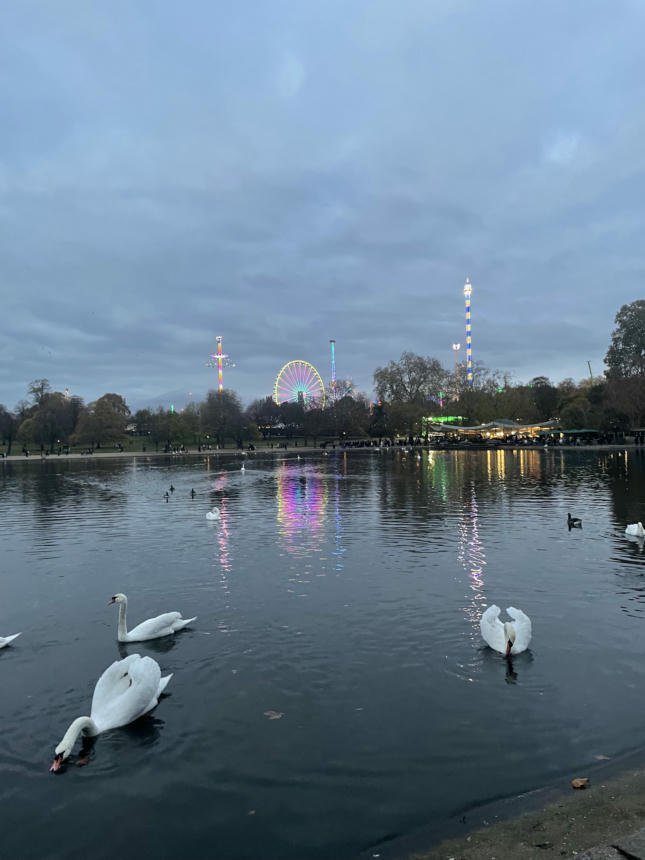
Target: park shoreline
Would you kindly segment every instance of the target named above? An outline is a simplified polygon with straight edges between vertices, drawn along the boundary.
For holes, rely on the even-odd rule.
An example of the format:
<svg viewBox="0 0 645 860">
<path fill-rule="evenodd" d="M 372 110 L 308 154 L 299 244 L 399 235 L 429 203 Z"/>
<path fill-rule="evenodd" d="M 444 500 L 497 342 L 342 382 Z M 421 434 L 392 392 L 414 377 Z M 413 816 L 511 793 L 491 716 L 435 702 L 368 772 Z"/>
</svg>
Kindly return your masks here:
<svg viewBox="0 0 645 860">
<path fill-rule="evenodd" d="M 610 760 L 584 766 L 550 784 L 515 795 L 460 810 L 440 824 L 420 828 L 407 835 L 372 845 L 360 855 L 360 860 L 479 860 L 532 860 L 578 856 L 579 858 L 624 857 L 613 848 L 625 842 L 636 832 L 645 829 L 645 746 L 616 756 Z M 587 790 L 574 790 L 570 782 L 577 777 L 588 777 L 590 781 Z M 628 856 L 645 857 L 645 832 L 640 835 L 644 852 Z"/>
<path fill-rule="evenodd" d="M 175 460 L 185 457 L 201 457 L 256 458 L 265 455 L 343 453 L 347 452 L 361 453 L 379 450 L 386 451 L 400 451 L 405 449 L 419 451 L 427 450 L 436 453 L 459 451 L 517 451 L 524 452 L 545 450 L 543 446 L 528 446 L 519 444 L 498 446 L 457 445 L 448 447 L 436 447 L 423 445 L 387 446 L 348 446 L 344 447 L 298 446 L 292 445 L 286 448 L 257 448 L 253 451 L 232 448 L 224 449 L 172 451 L 138 451 L 96 450 L 92 453 L 73 452 L 68 454 L 49 454 L 43 457 L 40 452 L 32 453 L 27 457 L 22 453 L 1 457 L 0 462 L 51 462 L 71 460 L 90 460 L 152 458 L 164 458 Z M 560 451 L 599 451 L 603 450 L 645 452 L 645 446 L 625 442 L 593 445 L 566 445 L 548 446 L 547 451 L 552 453 Z"/>
</svg>

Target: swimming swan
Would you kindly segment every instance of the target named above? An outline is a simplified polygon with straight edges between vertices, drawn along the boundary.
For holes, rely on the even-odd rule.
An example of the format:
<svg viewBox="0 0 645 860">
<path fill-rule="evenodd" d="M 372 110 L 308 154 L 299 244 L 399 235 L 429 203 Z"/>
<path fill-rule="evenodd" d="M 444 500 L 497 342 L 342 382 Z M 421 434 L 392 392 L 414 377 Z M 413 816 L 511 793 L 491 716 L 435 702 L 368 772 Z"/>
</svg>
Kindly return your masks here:
<svg viewBox="0 0 645 860">
<path fill-rule="evenodd" d="M 499 620 L 500 608 L 492 604 L 483 614 L 480 623 L 480 627 L 483 638 L 490 647 L 506 656 L 515 655 L 520 653 L 527 649 L 531 639 L 531 621 L 525 613 L 513 607 L 508 607 L 506 611 L 513 621 L 503 623 Z"/>
<path fill-rule="evenodd" d="M 640 521 L 636 524 L 630 524 L 626 526 L 625 533 L 626 535 L 638 537 L 642 538 L 645 537 L 645 529 Z"/>
<path fill-rule="evenodd" d="M 57 772 L 64 760 L 68 758 L 79 735 L 95 736 L 102 732 L 129 724 L 150 711 L 157 705 L 159 697 L 171 679 L 172 674 L 162 677 L 160 667 L 154 659 L 134 654 L 115 662 L 106 669 L 96 683 L 92 700 L 90 715 L 76 718 L 70 725 L 62 739 L 55 749 L 55 758 L 49 771 Z"/>
<path fill-rule="evenodd" d="M 218 520 L 221 518 L 221 514 L 220 509 L 215 505 L 211 510 L 206 513 L 206 520 Z"/>
<path fill-rule="evenodd" d="M 245 466 L 243 463 L 240 470 L 241 472 L 245 472 Z"/>
<path fill-rule="evenodd" d="M 22 634 L 18 633 L 5 637 L 0 636 L 0 650 L 8 645 L 19 636 Z"/>
<path fill-rule="evenodd" d="M 118 626 L 118 642 L 139 642 L 154 639 L 173 634 L 182 629 L 197 618 L 183 619 L 180 612 L 169 612 L 144 621 L 128 632 L 126 616 L 127 610 L 127 595 L 120 593 L 116 593 L 108 604 L 119 603 Z"/>
</svg>

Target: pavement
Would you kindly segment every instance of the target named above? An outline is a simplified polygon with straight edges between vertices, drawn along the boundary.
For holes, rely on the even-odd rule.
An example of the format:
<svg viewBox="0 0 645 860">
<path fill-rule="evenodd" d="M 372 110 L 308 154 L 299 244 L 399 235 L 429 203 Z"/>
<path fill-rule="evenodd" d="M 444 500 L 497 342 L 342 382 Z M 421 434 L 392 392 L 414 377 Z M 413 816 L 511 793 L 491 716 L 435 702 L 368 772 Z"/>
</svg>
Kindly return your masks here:
<svg viewBox="0 0 645 860">
<path fill-rule="evenodd" d="M 531 860 L 572 857 L 582 860 L 645 860 L 645 766 L 630 768 L 614 776 L 610 769 L 604 774 L 602 770 L 591 780 L 589 789 L 577 791 L 563 784 L 560 788 L 547 790 L 541 800 L 549 800 L 537 809 L 504 819 L 502 810 L 498 820 L 488 812 L 488 824 L 455 839 L 447 839 L 426 851 L 417 851 L 405 855 L 405 860 Z M 526 801 L 531 806 L 541 798 L 539 791 L 536 798 L 519 799 L 519 810 Z M 550 799 L 555 791 L 556 800 Z"/>
<path fill-rule="evenodd" d="M 592 765 L 579 772 L 570 774 L 552 785 L 457 812 L 449 821 L 435 822 L 403 836 L 385 837 L 362 852 L 358 860 L 496 860 L 551 860 L 574 857 L 579 860 L 645 860 L 645 749 L 639 749 Z M 571 781 L 580 777 L 589 778 L 588 788 L 574 791 Z"/>
</svg>

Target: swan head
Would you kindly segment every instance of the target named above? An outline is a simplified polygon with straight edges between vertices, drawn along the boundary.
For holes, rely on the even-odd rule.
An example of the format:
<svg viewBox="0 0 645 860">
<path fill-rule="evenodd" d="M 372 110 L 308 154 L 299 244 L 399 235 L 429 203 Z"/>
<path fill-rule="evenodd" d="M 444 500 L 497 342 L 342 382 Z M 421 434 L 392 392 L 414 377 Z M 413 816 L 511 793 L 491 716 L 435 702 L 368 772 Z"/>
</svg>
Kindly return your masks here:
<svg viewBox="0 0 645 860">
<path fill-rule="evenodd" d="M 108 604 L 109 605 L 116 603 L 123 604 L 127 604 L 127 598 L 125 594 L 121 593 L 116 593 L 111 599 Z"/>
<path fill-rule="evenodd" d="M 69 726 L 62 739 L 56 747 L 54 760 L 50 768 L 50 772 L 58 772 L 64 763 L 69 757 L 72 751 L 78 736 L 82 734 L 96 734 L 96 728 L 90 717 L 78 717 Z"/>
<path fill-rule="evenodd" d="M 49 771 L 55 773 L 60 770 L 64 762 L 71 754 L 74 744 L 74 739 L 70 742 L 66 735 L 55 748 L 55 757 Z"/>
<path fill-rule="evenodd" d="M 516 633 L 514 628 L 511 622 L 504 622 L 504 634 L 506 642 L 506 657 L 510 656 L 511 650 L 515 642 L 516 637 Z"/>
</svg>

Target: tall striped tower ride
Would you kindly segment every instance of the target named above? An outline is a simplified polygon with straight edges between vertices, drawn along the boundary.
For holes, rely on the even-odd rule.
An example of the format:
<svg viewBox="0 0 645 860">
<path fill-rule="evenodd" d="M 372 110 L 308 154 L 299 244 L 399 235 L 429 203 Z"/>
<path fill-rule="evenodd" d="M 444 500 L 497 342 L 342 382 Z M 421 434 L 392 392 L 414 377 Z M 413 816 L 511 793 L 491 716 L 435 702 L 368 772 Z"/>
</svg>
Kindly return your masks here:
<svg viewBox="0 0 645 860">
<path fill-rule="evenodd" d="M 336 378 L 335 351 L 335 339 L 331 339 L 329 340 L 331 351 L 331 376 L 330 387 L 329 385 L 331 399 L 336 402 L 338 391 L 337 393 Z"/>
<path fill-rule="evenodd" d="M 466 335 L 466 353 L 467 375 L 467 383 L 468 387 L 472 387 L 473 383 L 472 362 L 471 316 L 471 304 L 472 286 L 468 277 L 463 290 L 465 299 Z"/>
</svg>

